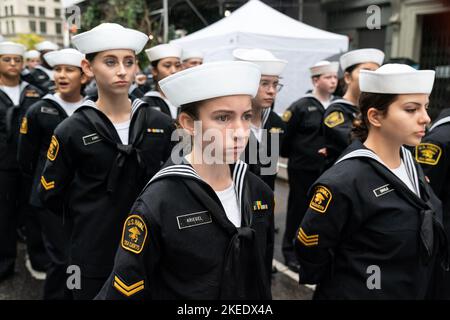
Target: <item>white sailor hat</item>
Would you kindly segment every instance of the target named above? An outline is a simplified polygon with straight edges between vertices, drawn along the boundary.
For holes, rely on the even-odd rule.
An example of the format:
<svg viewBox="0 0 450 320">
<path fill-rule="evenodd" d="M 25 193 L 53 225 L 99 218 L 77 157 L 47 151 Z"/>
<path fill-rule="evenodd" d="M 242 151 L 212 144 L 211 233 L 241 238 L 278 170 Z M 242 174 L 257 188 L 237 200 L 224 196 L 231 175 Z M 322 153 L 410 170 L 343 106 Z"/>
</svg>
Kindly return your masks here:
<svg viewBox="0 0 450 320">
<path fill-rule="evenodd" d="M 184 61 L 188 60 L 189 59 L 195 58 L 202 59 L 204 58 L 204 56 L 202 52 L 198 50 L 187 50 L 183 49 L 182 52 L 182 56 L 181 60 Z"/>
<path fill-rule="evenodd" d="M 193 102 L 224 96 L 237 95 L 249 95 L 253 97 L 256 95 L 258 89 L 261 76 L 260 68 L 256 64 L 240 61 L 222 61 L 218 62 L 213 62 L 187 69 L 167 77 L 159 81 L 159 86 L 167 98 L 175 105 L 179 106 Z"/>
<path fill-rule="evenodd" d="M 59 50 L 58 45 L 50 41 L 43 41 L 35 45 L 36 50 L 41 51 L 46 51 Z"/>
<path fill-rule="evenodd" d="M 310 69 L 311 76 L 316 76 L 328 73 L 337 73 L 339 68 L 339 63 L 337 62 L 330 62 L 326 60 L 325 60 L 317 62 L 314 66 L 313 65 Z"/>
<path fill-rule="evenodd" d="M 26 53 L 24 55 L 25 59 L 35 59 L 40 57 L 40 52 L 36 50 L 28 50 L 30 51 L 26 51 Z"/>
<path fill-rule="evenodd" d="M 417 70 L 405 64 L 385 64 L 375 71 L 363 70 L 360 71 L 359 80 L 359 84 L 361 92 L 379 93 L 386 94 L 430 94 L 432 90 L 435 76 L 435 71 L 431 70 Z"/>
<path fill-rule="evenodd" d="M 52 51 L 45 54 L 44 57 L 48 64 L 52 67 L 59 65 L 69 65 L 79 67 L 81 67 L 81 62 L 84 58 L 84 54 L 83 54 L 77 50 L 70 48 L 64 49 L 57 51 Z"/>
<path fill-rule="evenodd" d="M 288 61 L 276 58 L 270 51 L 256 48 L 252 49 L 248 49 L 238 48 L 233 51 L 233 55 L 236 60 L 251 62 L 256 64 L 260 67 L 262 75 L 279 76 L 283 71 Z"/>
<path fill-rule="evenodd" d="M 372 62 L 377 64 L 381 66 L 383 62 L 385 54 L 381 50 L 370 48 L 365 49 L 361 49 L 350 51 L 344 54 L 340 58 L 340 62 L 341 68 L 345 71 L 349 67 L 358 64 Z"/>
<path fill-rule="evenodd" d="M 21 44 L 13 42 L 7 41 L 5 42 L 1 42 L 0 45 L 0 55 L 10 54 L 13 55 L 19 55 L 24 56 L 26 49 L 26 47 Z"/>
<path fill-rule="evenodd" d="M 148 57 L 151 62 L 160 60 L 160 59 L 172 57 L 179 58 L 181 58 L 182 54 L 182 48 L 176 45 L 170 44 L 161 44 L 148 49 L 145 50 L 145 51 Z"/>
<path fill-rule="evenodd" d="M 115 23 L 103 23 L 90 30 L 74 36 L 72 38 L 72 42 L 79 51 L 85 54 L 100 52 L 108 50 L 125 49 L 133 50 L 137 54 L 141 52 L 148 40 L 147 35 L 137 30 L 127 28 Z"/>
</svg>

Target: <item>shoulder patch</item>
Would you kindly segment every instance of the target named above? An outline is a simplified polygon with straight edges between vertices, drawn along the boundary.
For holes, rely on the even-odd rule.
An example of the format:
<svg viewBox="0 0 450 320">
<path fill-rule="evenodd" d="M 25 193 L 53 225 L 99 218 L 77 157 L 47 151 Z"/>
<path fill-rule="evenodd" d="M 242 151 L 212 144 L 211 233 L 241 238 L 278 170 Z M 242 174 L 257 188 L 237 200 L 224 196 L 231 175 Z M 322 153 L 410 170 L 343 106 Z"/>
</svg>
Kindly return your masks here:
<svg viewBox="0 0 450 320">
<path fill-rule="evenodd" d="M 343 123 L 344 123 L 344 116 L 342 112 L 338 111 L 335 111 L 331 113 L 324 119 L 324 124 L 330 128 L 332 128 Z"/>
<path fill-rule="evenodd" d="M 292 116 L 292 112 L 288 110 L 284 112 L 282 116 L 282 119 L 284 122 L 288 122 Z"/>
<path fill-rule="evenodd" d="M 319 185 L 315 187 L 315 189 L 314 194 L 310 202 L 309 207 L 314 210 L 320 213 L 325 213 L 332 199 L 332 194 L 330 190 L 323 186 Z"/>
<path fill-rule="evenodd" d="M 132 252 L 138 254 L 142 251 L 146 240 L 147 234 L 147 227 L 144 221 L 140 216 L 136 215 L 130 215 L 126 220 L 124 224 L 121 242 L 121 245 L 124 249 Z"/>
<path fill-rule="evenodd" d="M 297 236 L 297 238 L 303 245 L 308 247 L 313 246 L 317 246 L 319 242 L 319 236 L 318 234 L 312 235 L 307 235 L 304 230 L 300 227 Z"/>
<path fill-rule="evenodd" d="M 20 133 L 23 134 L 27 134 L 28 132 L 28 124 L 27 119 L 28 118 L 24 117 L 23 116 L 20 128 Z"/>
<path fill-rule="evenodd" d="M 416 145 L 415 154 L 416 161 L 423 164 L 432 165 L 436 165 L 439 161 L 440 158 L 442 154 L 442 150 L 441 147 L 431 143 L 422 143 L 417 146 Z"/>
<path fill-rule="evenodd" d="M 47 157 L 50 161 L 54 161 L 56 159 L 59 149 L 59 143 L 55 135 L 53 135 L 51 139 L 50 145 L 47 153 Z"/>
</svg>

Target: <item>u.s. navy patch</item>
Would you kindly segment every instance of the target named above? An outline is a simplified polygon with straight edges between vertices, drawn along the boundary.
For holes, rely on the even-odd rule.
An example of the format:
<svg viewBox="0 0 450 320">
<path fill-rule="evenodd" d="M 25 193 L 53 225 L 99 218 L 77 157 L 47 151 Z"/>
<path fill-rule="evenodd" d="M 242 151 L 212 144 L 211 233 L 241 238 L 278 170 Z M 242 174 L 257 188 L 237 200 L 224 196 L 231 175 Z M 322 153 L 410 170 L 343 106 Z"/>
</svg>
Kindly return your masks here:
<svg viewBox="0 0 450 320">
<path fill-rule="evenodd" d="M 144 221 L 140 216 L 136 215 L 130 215 L 126 220 L 124 224 L 121 242 L 121 245 L 124 249 L 132 252 L 138 254 L 142 251 L 147 237 L 147 227 Z"/>
<path fill-rule="evenodd" d="M 442 154 L 442 150 L 441 147 L 431 143 L 422 143 L 417 146 L 416 145 L 415 153 L 415 157 L 417 162 L 430 165 L 436 165 L 439 161 L 440 158 Z"/>
<path fill-rule="evenodd" d="M 332 128 L 343 123 L 344 123 L 344 116 L 342 112 L 338 111 L 335 111 L 331 113 L 324 119 L 324 124 L 330 128 Z"/>
<path fill-rule="evenodd" d="M 292 112 L 288 110 L 284 112 L 282 116 L 282 119 L 284 122 L 288 122 L 292 116 Z"/>
<path fill-rule="evenodd" d="M 315 187 L 315 189 L 314 194 L 310 202 L 309 207 L 314 210 L 321 213 L 325 213 L 332 199 L 332 194 L 330 190 L 323 186 L 319 185 Z"/>
<path fill-rule="evenodd" d="M 50 145 L 47 153 L 47 157 L 50 161 L 54 161 L 56 159 L 59 149 L 59 143 L 55 135 L 53 135 L 51 139 Z"/>
<path fill-rule="evenodd" d="M 201 212 L 197 212 L 189 214 L 178 216 L 176 217 L 179 230 L 191 227 L 195 227 L 201 225 L 212 223 L 212 219 L 210 213 L 207 211 L 199 211 Z"/>
<path fill-rule="evenodd" d="M 262 201 L 255 201 L 253 205 L 253 210 L 255 211 L 266 210 L 268 209 L 268 205 L 267 204 L 263 204 Z"/>
<path fill-rule="evenodd" d="M 26 117 L 23 117 L 22 120 L 20 128 L 20 133 L 23 134 L 27 134 L 28 132 L 28 122 Z"/>
</svg>

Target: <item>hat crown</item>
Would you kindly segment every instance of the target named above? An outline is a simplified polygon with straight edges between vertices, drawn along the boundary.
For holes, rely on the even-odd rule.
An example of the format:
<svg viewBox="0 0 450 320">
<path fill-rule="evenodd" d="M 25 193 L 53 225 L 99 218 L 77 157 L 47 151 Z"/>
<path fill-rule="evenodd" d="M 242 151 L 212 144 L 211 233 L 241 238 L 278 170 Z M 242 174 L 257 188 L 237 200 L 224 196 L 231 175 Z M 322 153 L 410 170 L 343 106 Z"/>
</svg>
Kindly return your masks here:
<svg viewBox="0 0 450 320">
<path fill-rule="evenodd" d="M 269 51 L 264 49 L 254 48 L 252 49 L 235 49 L 233 52 L 234 57 L 235 57 L 242 60 L 253 61 L 277 61 L 281 60 L 277 58 Z"/>
<path fill-rule="evenodd" d="M 417 71 L 417 70 L 410 66 L 405 64 L 385 64 L 379 68 L 375 71 L 374 72 L 382 74 L 405 73 L 413 72 Z"/>
</svg>

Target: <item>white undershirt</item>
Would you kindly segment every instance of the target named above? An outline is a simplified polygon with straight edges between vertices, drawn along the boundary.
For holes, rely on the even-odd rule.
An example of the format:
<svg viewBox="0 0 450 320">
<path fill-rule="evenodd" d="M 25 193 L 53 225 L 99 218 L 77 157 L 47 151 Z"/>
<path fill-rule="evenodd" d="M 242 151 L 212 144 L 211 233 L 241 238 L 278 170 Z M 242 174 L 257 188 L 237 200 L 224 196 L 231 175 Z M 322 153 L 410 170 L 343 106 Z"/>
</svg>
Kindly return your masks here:
<svg viewBox="0 0 450 320">
<path fill-rule="evenodd" d="M 406 170 L 403 160 L 401 160 L 401 164 L 398 168 L 394 169 L 389 169 L 402 181 L 403 181 L 412 192 L 416 193 L 416 192 L 410 179 Z"/>
<path fill-rule="evenodd" d="M 122 144 L 127 145 L 128 145 L 129 133 L 129 129 L 131 120 L 127 120 L 127 121 L 120 123 L 115 123 L 113 124 L 121 140 Z"/>
<path fill-rule="evenodd" d="M 255 126 L 256 125 L 251 124 L 250 126 L 251 130 L 257 139 L 259 143 L 261 143 L 263 131 L 263 128 Z"/>
<path fill-rule="evenodd" d="M 331 102 L 331 100 L 326 100 L 328 101 L 321 101 L 322 104 L 325 110 L 327 109 Z"/>
<path fill-rule="evenodd" d="M 222 191 L 215 191 L 218 197 L 221 202 L 224 209 L 227 217 L 237 228 L 241 227 L 241 214 L 239 208 L 236 194 L 234 188 L 234 183 L 232 183 L 230 187 Z"/>
<path fill-rule="evenodd" d="M 11 100 L 15 106 L 19 105 L 20 101 L 20 85 L 16 85 L 18 86 L 0 86 L 0 89 L 6 93 Z"/>
<path fill-rule="evenodd" d="M 68 102 L 62 99 L 58 93 L 57 92 L 54 96 L 59 105 L 64 109 L 68 116 L 70 116 L 81 106 L 84 101 L 84 99 L 81 99 L 80 101 L 72 103 L 70 102 Z"/>
</svg>

